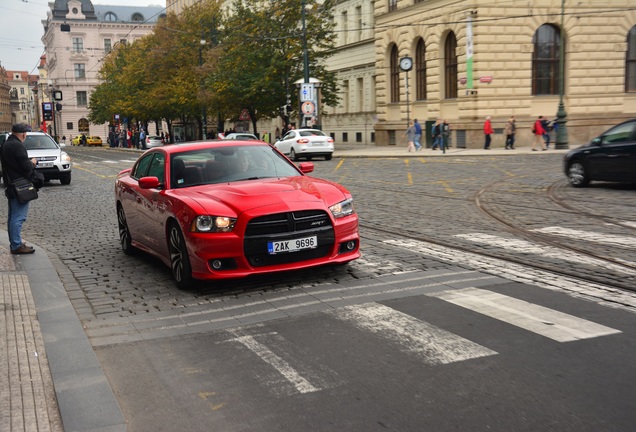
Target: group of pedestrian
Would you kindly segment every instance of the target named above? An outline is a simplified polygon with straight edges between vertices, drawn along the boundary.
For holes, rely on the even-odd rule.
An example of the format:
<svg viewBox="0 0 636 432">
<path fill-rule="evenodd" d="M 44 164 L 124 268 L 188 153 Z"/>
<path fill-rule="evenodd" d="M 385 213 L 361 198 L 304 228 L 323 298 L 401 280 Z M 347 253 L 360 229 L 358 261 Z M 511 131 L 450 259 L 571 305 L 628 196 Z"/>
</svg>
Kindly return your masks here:
<svg viewBox="0 0 636 432">
<path fill-rule="evenodd" d="M 432 150 L 437 150 L 437 148 L 445 149 L 449 147 L 449 140 L 451 128 L 447 120 L 438 119 L 433 125 L 431 129 L 433 140 Z M 402 136 L 407 138 L 407 148 L 408 152 L 416 152 L 422 149 L 421 139 L 422 135 L 422 127 L 416 118 L 412 121 L 409 121 L 408 127 Z"/>
<path fill-rule="evenodd" d="M 556 123 L 551 122 L 542 116 L 539 116 L 537 120 L 533 124 L 532 129 L 532 133 L 534 136 L 532 144 L 532 151 L 537 151 L 536 145 L 543 150 L 548 150 L 550 143 L 550 131 L 556 128 Z M 517 129 L 514 115 L 509 118 L 503 133 L 506 135 L 505 148 L 506 150 L 515 148 L 514 146 Z M 485 136 L 484 149 L 490 149 L 491 140 L 491 136 L 494 132 L 491 122 L 491 116 L 487 116 L 484 125 L 484 134 Z"/>
</svg>

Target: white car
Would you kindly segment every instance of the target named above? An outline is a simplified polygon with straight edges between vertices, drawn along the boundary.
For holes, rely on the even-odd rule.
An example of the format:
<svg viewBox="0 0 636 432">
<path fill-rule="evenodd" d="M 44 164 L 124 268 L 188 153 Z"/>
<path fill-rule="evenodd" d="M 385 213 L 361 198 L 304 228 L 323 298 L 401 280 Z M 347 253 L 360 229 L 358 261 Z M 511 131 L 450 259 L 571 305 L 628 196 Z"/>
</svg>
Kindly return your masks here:
<svg viewBox="0 0 636 432">
<path fill-rule="evenodd" d="M 260 140 L 254 134 L 248 133 L 231 133 L 224 137 L 226 138 L 223 139 L 230 140 Z"/>
<path fill-rule="evenodd" d="M 334 150 L 334 140 L 322 131 L 317 129 L 295 129 L 287 132 L 284 136 L 273 145 L 273 146 L 293 160 L 298 161 L 301 157 L 310 160 L 314 157 L 323 157 L 327 160 L 331 160 Z"/>
<path fill-rule="evenodd" d="M 165 143 L 164 142 L 163 138 L 160 136 L 147 136 L 145 139 L 145 148 L 147 149 L 161 146 Z"/>
<path fill-rule="evenodd" d="M 58 180 L 64 185 L 71 184 L 72 164 L 70 156 L 62 150 L 60 145 L 48 134 L 41 132 L 28 132 L 24 144 L 29 158 L 35 158 L 37 162 L 36 166 L 36 170 L 44 175 L 45 182 L 54 179 Z M 0 134 L 0 146 L 9 137 L 10 132 Z"/>
</svg>

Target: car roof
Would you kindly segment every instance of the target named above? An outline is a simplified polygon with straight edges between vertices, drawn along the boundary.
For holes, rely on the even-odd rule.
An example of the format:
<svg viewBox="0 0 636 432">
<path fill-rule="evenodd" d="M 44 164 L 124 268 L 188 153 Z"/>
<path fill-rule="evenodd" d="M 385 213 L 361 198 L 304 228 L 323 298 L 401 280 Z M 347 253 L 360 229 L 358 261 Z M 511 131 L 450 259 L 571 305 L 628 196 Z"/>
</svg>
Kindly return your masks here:
<svg viewBox="0 0 636 432">
<path fill-rule="evenodd" d="M 169 154 L 175 153 L 179 153 L 192 150 L 198 150 L 208 148 L 217 148 L 241 146 L 260 146 L 271 147 L 270 145 L 262 141 L 256 140 L 207 140 L 203 141 L 195 141 L 181 142 L 154 148 L 148 151 L 163 151 Z"/>
</svg>

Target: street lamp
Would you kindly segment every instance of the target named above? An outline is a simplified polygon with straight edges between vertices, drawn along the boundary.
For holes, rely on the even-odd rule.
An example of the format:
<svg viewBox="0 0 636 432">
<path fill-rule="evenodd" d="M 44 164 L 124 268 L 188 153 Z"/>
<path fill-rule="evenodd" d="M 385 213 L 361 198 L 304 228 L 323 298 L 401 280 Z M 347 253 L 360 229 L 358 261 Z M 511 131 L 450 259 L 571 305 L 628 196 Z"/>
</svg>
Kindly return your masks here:
<svg viewBox="0 0 636 432">
<path fill-rule="evenodd" d="M 202 132 L 201 130 L 202 139 L 205 140 L 207 136 L 207 111 L 205 105 L 205 101 L 202 104 Z M 199 55 L 199 66 L 203 66 L 202 52 L 203 48 L 206 44 L 206 40 L 202 36 L 200 40 Z M 203 78 L 201 78 L 201 88 L 203 88 Z"/>
<path fill-rule="evenodd" d="M 567 115 L 565 109 L 563 100 L 564 96 L 564 8 L 565 0 L 562 0 L 561 5 L 560 54 L 560 65 L 559 63 L 560 71 L 559 89 L 560 99 L 557 114 L 557 129 L 555 147 L 557 149 L 565 149 L 569 148 L 568 141 L 568 136 L 566 122 L 567 124 Z"/>
<path fill-rule="evenodd" d="M 306 16 L 306 0 L 302 0 L 301 2 L 302 34 L 303 61 L 304 73 L 304 83 L 310 83 L 309 76 L 310 78 L 309 69 L 309 64 L 307 44 L 307 39 Z"/>
</svg>

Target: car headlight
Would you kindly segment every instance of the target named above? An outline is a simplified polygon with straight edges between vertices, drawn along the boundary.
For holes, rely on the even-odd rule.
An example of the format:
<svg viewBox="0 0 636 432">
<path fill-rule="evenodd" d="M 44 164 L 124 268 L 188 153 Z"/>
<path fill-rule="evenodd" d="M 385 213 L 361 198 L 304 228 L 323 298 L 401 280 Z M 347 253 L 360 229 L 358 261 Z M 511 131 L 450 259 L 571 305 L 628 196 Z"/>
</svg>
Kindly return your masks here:
<svg viewBox="0 0 636 432">
<path fill-rule="evenodd" d="M 334 205 L 329 207 L 329 209 L 335 218 L 339 218 L 344 217 L 350 215 L 354 213 L 353 200 L 352 198 L 345 200 Z"/>
<path fill-rule="evenodd" d="M 198 216 L 194 221 L 192 225 L 192 232 L 228 232 L 232 231 L 236 222 L 236 218 L 211 216 L 205 215 L 203 216 Z"/>
<path fill-rule="evenodd" d="M 70 162 L 71 160 L 71 158 L 67 153 L 63 152 L 61 154 L 61 160 L 63 161 Z"/>
</svg>

